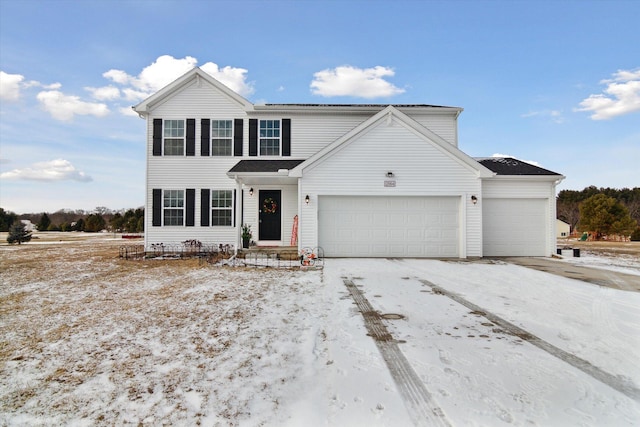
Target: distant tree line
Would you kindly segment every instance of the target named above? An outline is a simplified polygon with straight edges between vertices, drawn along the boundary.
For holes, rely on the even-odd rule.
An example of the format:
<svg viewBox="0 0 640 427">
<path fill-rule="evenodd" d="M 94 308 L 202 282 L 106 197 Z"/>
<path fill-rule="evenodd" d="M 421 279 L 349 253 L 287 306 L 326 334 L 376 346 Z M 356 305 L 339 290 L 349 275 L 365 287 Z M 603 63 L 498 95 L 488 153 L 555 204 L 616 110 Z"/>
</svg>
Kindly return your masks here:
<svg viewBox="0 0 640 427">
<path fill-rule="evenodd" d="M 60 231 L 65 232 L 72 231 L 99 232 L 103 230 L 114 232 L 139 233 L 144 231 L 144 208 L 131 209 L 119 211 L 115 211 L 104 207 L 97 207 L 93 211 L 75 210 L 60 210 L 53 213 L 33 213 L 18 215 L 0 208 L 0 231 L 8 232 L 13 224 L 22 220 L 28 220 L 35 225 L 38 231 Z"/>
<path fill-rule="evenodd" d="M 630 236 L 632 240 L 640 240 L 640 187 L 618 189 L 610 188 L 598 188 L 594 186 L 590 186 L 580 191 L 574 190 L 563 190 L 558 193 L 556 204 L 558 218 L 569 224 L 574 231 L 590 233 L 594 239 L 617 237 L 625 238 Z"/>
</svg>

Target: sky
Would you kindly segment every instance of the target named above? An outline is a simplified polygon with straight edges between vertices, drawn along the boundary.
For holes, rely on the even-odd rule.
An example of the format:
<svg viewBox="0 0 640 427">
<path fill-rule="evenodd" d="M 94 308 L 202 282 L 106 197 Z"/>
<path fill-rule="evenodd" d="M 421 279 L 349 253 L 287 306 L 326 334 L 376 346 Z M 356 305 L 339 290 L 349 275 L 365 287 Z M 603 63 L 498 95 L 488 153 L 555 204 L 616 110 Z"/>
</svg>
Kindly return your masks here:
<svg viewBox="0 0 640 427">
<path fill-rule="evenodd" d="M 430 104 L 465 108 L 459 119 L 459 148 L 472 157 L 509 155 L 567 176 L 557 189 L 580 190 L 588 186 L 622 188 L 640 186 L 640 32 L 638 28 L 640 1 L 241 1 L 128 1 L 0 0 L 0 208 L 17 213 L 54 212 L 61 209 L 94 210 L 97 206 L 117 210 L 143 206 L 145 190 L 145 123 L 130 108 L 194 67 L 201 67 L 253 103 L 333 103 Z"/>
</svg>

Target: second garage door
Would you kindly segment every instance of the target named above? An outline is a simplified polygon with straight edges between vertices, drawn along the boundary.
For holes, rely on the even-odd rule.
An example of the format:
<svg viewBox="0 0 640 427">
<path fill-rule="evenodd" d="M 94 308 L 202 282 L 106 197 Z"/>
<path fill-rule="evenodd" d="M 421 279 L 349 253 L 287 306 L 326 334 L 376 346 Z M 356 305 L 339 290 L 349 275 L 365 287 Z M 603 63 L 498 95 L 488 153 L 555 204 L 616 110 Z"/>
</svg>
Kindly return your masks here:
<svg viewBox="0 0 640 427">
<path fill-rule="evenodd" d="M 548 201 L 544 199 L 483 199 L 483 256 L 548 256 L 546 248 L 547 231 L 546 210 Z"/>
<path fill-rule="evenodd" d="M 382 197 L 320 196 L 319 201 L 318 222 L 319 246 L 324 249 L 326 256 L 341 257 L 459 257 L 459 197 Z"/>
</svg>

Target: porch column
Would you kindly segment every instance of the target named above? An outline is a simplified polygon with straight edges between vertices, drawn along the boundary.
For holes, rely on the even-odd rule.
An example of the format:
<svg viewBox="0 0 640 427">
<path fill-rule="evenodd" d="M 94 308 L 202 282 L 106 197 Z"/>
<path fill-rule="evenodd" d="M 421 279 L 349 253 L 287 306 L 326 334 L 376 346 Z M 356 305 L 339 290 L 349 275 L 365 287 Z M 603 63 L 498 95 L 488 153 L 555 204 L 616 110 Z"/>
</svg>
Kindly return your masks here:
<svg viewBox="0 0 640 427">
<path fill-rule="evenodd" d="M 236 242 L 234 246 L 234 254 L 238 254 L 238 249 L 242 243 L 241 232 L 243 220 L 244 212 L 244 199 L 242 190 L 243 186 L 242 180 L 235 176 L 236 186 L 236 206 L 235 213 L 236 235 Z"/>
</svg>

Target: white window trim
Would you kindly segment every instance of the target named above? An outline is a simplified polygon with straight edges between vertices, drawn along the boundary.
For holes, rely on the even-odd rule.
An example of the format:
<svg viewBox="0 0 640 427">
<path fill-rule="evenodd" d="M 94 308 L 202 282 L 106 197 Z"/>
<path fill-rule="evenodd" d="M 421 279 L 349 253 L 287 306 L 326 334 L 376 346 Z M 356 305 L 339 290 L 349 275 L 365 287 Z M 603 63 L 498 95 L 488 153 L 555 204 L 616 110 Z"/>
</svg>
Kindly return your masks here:
<svg viewBox="0 0 640 427">
<path fill-rule="evenodd" d="M 162 130 L 162 155 L 169 157 L 186 157 L 186 119 L 178 118 L 174 119 L 163 119 Z M 183 121 L 183 135 L 181 138 L 177 137 L 176 138 L 172 137 L 165 137 L 165 123 L 169 121 Z M 165 139 L 182 139 L 182 149 L 183 153 L 181 155 L 169 154 L 165 153 Z"/>
<path fill-rule="evenodd" d="M 181 189 L 170 188 L 168 189 L 162 189 L 162 226 L 171 227 L 184 227 L 186 222 L 186 189 Z M 165 193 L 169 191 L 182 191 L 182 207 L 164 207 L 165 197 Z M 182 209 L 182 224 L 178 225 L 168 224 L 165 223 L 165 210 L 169 209 L 175 210 Z"/>
<path fill-rule="evenodd" d="M 210 201 L 209 199 L 210 206 L 209 213 L 210 227 L 224 227 L 233 228 L 233 225 L 235 213 L 235 195 L 233 189 L 215 188 L 210 189 Z M 231 206 L 228 208 L 213 207 L 213 191 L 229 191 L 231 195 Z M 213 213 L 214 209 L 219 210 L 227 210 L 231 213 L 229 225 L 224 225 L 214 224 L 213 217 Z"/>
<path fill-rule="evenodd" d="M 235 126 L 234 119 L 222 118 L 210 118 L 209 133 L 210 133 L 209 144 L 209 150 L 210 156 L 215 157 L 233 157 L 234 153 L 234 146 Z M 213 139 L 221 139 L 219 138 L 214 138 L 212 134 L 213 134 L 213 121 L 229 121 L 231 124 L 230 150 L 230 154 L 226 155 L 213 155 Z"/>
<path fill-rule="evenodd" d="M 258 135 L 257 148 L 258 156 L 265 157 L 282 157 L 282 119 L 278 118 L 266 118 L 264 119 L 258 119 Z M 277 138 L 278 142 L 278 154 L 264 154 L 266 155 L 261 154 L 261 139 L 265 139 L 276 140 L 276 138 L 260 138 L 260 123 L 263 121 L 277 121 L 279 124 L 279 137 Z"/>
</svg>

